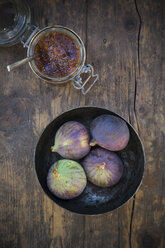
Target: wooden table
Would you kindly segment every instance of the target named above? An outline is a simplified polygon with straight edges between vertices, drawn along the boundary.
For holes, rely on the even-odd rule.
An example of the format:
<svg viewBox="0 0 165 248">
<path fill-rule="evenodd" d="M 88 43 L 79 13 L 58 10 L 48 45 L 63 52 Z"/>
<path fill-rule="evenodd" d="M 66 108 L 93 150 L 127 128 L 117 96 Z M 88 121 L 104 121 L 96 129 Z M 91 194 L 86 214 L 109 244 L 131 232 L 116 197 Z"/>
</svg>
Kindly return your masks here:
<svg viewBox="0 0 165 248">
<path fill-rule="evenodd" d="M 80 91 L 76 91 L 71 84 L 52 87 L 44 83 L 34 75 L 27 64 L 9 73 L 5 70 L 7 65 L 26 56 L 26 49 L 22 48 L 21 44 L 8 48 L 0 48 L 0 90 L 1 94 L 0 103 L 0 135 L 1 167 L 0 236 L 0 248 L 100 248 L 104 247 L 109 248 L 152 248 L 165 247 L 165 153 L 164 149 L 165 131 L 165 88 L 163 80 L 165 76 L 163 41 L 164 23 L 164 6 L 163 1 L 150 0 L 94 0 L 64 1 L 56 0 L 29 1 L 32 13 L 32 23 L 41 27 L 54 24 L 60 24 L 75 30 L 84 41 L 87 53 L 87 62 L 92 64 L 100 77 L 99 81 L 85 97 Z M 142 184 L 135 196 L 119 209 L 107 214 L 93 217 L 74 214 L 67 211 L 54 204 L 43 192 L 36 178 L 33 160 L 33 154 L 38 139 L 45 127 L 60 113 L 75 107 L 85 105 L 98 106 L 107 108 L 118 113 L 128 120 L 138 131 L 144 144 L 146 155 L 146 163 L 144 177 Z"/>
</svg>

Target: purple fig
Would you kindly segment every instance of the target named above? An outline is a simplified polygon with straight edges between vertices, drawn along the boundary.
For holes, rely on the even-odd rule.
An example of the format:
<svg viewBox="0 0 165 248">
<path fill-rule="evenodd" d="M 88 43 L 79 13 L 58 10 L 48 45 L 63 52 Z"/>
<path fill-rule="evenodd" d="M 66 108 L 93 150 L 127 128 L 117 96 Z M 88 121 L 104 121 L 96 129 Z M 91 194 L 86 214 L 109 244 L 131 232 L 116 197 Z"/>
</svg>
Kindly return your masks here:
<svg viewBox="0 0 165 248">
<path fill-rule="evenodd" d="M 89 135 L 85 127 L 85 126 L 78 122 L 74 121 L 71 121 L 64 123 L 58 130 L 55 136 L 55 142 L 54 146 L 51 147 L 51 151 L 59 153 L 62 157 L 72 159 L 79 159 L 85 156 L 90 150 L 89 139 Z"/>
<path fill-rule="evenodd" d="M 74 161 L 65 159 L 62 159 L 53 164 L 49 170 L 47 178 L 47 185 L 49 189 L 53 194 L 59 198 L 64 199 L 71 199 L 76 197 L 80 195 L 83 191 L 86 186 L 87 182 L 86 175 L 84 171 L 84 170 L 80 164 Z"/>
<path fill-rule="evenodd" d="M 123 149 L 127 146 L 130 136 L 129 130 L 127 125 L 125 121 L 118 117 L 111 115 L 100 115 L 92 121 L 91 126 L 91 133 L 93 138 L 91 142 L 90 141 L 90 146 L 93 146 L 97 144 L 102 147 L 111 151 L 118 151 Z"/>
<path fill-rule="evenodd" d="M 87 177 L 88 180 L 97 186 L 106 187 L 112 186 L 118 183 L 123 173 L 123 164 L 119 157 L 115 153 L 102 148 L 96 148 L 92 150 L 91 150 L 89 154 L 83 159 L 82 164 L 86 173 Z"/>
</svg>

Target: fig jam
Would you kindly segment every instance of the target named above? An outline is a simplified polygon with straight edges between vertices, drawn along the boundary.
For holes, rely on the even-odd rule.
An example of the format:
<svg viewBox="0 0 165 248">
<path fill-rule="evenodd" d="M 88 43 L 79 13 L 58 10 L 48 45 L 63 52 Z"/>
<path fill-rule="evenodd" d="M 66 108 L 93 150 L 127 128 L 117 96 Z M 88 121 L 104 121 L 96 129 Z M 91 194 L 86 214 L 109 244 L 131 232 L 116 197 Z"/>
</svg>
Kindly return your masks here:
<svg viewBox="0 0 165 248">
<path fill-rule="evenodd" d="M 42 73 L 50 77 L 54 77 L 61 78 L 66 76 L 70 74 L 75 70 L 79 63 L 80 57 L 80 50 L 77 44 L 74 40 L 73 38 L 68 35 L 61 32 L 53 31 L 51 31 L 40 39 L 35 48 L 34 54 L 41 54 L 34 60 L 37 67 L 40 71 Z"/>
</svg>

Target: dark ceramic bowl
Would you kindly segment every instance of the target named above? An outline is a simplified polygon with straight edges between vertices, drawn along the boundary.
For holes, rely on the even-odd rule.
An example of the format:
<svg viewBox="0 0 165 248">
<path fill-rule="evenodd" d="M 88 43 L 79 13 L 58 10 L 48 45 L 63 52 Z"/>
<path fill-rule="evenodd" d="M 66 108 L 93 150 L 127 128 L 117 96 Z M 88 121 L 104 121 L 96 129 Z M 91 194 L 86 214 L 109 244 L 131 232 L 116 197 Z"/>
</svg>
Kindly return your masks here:
<svg viewBox="0 0 165 248">
<path fill-rule="evenodd" d="M 87 186 L 84 191 L 81 195 L 71 200 L 62 200 L 53 195 L 49 190 L 47 186 L 47 177 L 48 171 L 52 164 L 56 161 L 62 158 L 61 156 L 56 153 L 52 153 L 50 149 L 54 143 L 54 139 L 56 132 L 62 124 L 68 121 L 76 121 L 80 122 L 85 125 L 88 130 L 90 126 L 91 121 L 98 116 L 104 114 L 109 114 L 117 116 L 123 119 L 122 117 L 117 114 L 106 109 L 101 108 L 97 107 L 80 107 L 63 113 L 56 118 L 46 127 L 39 140 L 35 152 L 35 168 L 38 179 L 41 186 L 45 193 L 57 204 L 65 209 L 69 210 L 75 213 L 87 215 L 94 215 L 103 214 L 111 211 L 118 208 L 128 201 L 135 193 L 139 187 L 141 183 L 143 176 L 144 169 L 145 159 L 144 149 L 141 141 L 137 133 L 131 125 L 127 122 L 126 122 L 129 128 L 130 134 L 130 138 L 129 142 L 127 146 L 124 150 L 117 152 L 124 164 L 124 171 L 123 175 L 118 184 L 112 187 L 107 188 L 103 188 L 96 186 L 89 182 L 88 181 Z M 79 160 L 79 161 L 81 165 L 81 160 Z"/>
</svg>

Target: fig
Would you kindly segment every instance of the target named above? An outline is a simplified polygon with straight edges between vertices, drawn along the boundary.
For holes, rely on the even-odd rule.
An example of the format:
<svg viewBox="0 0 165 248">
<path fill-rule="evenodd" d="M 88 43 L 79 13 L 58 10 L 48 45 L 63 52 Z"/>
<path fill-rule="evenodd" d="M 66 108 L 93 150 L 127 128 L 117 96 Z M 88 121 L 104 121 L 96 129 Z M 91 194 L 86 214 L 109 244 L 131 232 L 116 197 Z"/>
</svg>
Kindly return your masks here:
<svg viewBox="0 0 165 248">
<path fill-rule="evenodd" d="M 98 147 L 92 150 L 91 150 L 89 154 L 82 160 L 82 164 L 87 176 L 87 179 L 94 184 L 101 187 L 107 187 L 112 186 L 118 183 L 123 173 L 123 163 L 116 153 L 106 150 L 106 149 Z"/>
<path fill-rule="evenodd" d="M 80 195 L 83 191 L 86 186 L 87 182 L 86 174 L 85 174 L 84 170 L 80 164 L 74 161 L 66 159 L 61 159 L 54 163 L 51 167 L 48 172 L 47 179 L 47 185 L 50 191 L 56 196 L 61 199 L 65 199 L 65 200 L 74 198 Z"/>
<path fill-rule="evenodd" d="M 111 151 L 118 151 L 123 149 L 127 146 L 130 136 L 129 130 L 127 125 L 125 121 L 120 118 L 116 116 L 110 115 L 100 115 L 92 121 L 91 126 L 91 133 L 93 138 L 90 143 L 90 146 L 98 145 L 102 147 Z"/>
<path fill-rule="evenodd" d="M 54 146 L 51 147 L 51 151 L 59 153 L 62 157 L 70 159 L 79 159 L 85 156 L 90 150 L 89 139 L 89 135 L 87 130 L 84 125 L 78 122 L 74 121 L 68 121 L 61 126 L 56 133 L 55 138 L 55 142 Z"/>
</svg>

